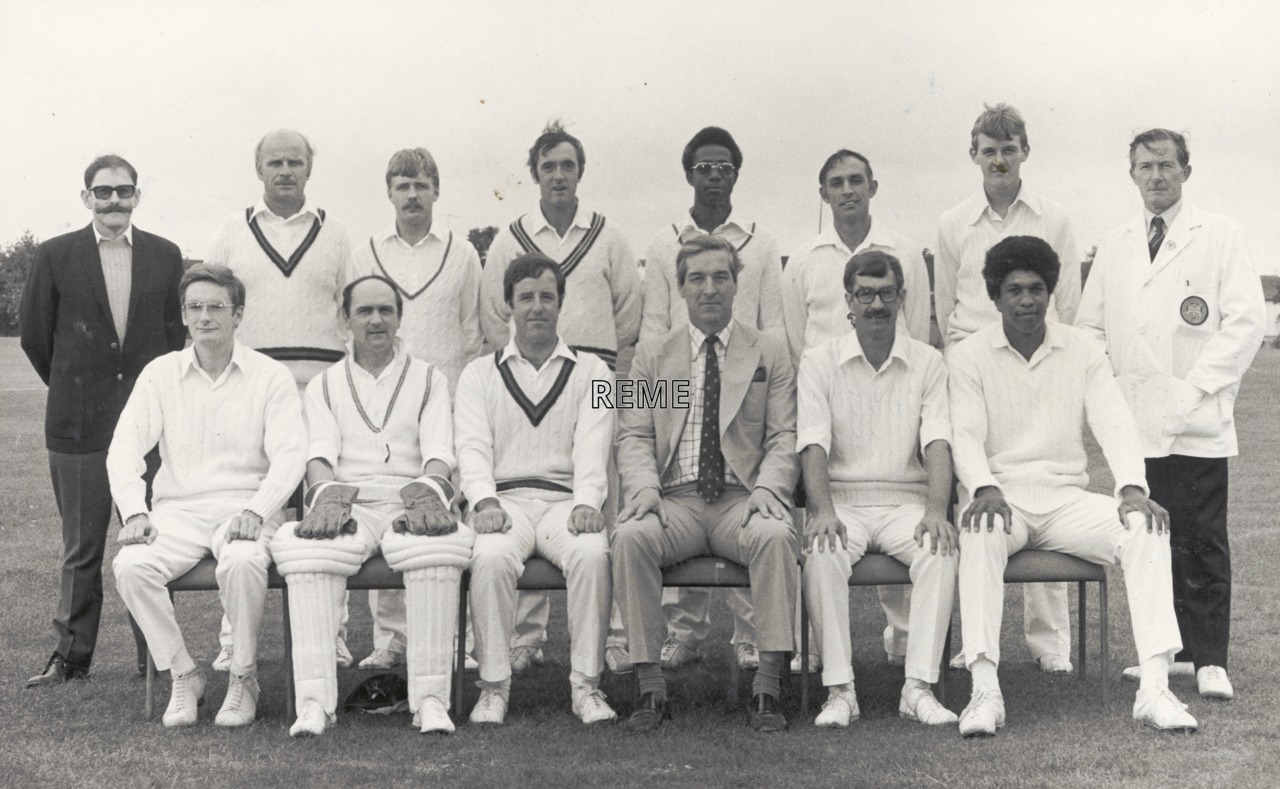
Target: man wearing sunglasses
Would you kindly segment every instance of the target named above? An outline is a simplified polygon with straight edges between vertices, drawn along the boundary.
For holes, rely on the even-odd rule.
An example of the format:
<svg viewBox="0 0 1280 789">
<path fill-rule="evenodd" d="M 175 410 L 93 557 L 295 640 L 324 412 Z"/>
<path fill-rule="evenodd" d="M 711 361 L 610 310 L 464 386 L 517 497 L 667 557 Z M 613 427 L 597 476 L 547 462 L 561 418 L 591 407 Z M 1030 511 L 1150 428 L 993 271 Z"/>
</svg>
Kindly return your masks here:
<svg viewBox="0 0 1280 789">
<path fill-rule="evenodd" d="M 681 156 L 686 181 L 693 189 L 693 207 L 655 235 L 647 250 L 641 341 L 658 338 L 689 322 L 688 311 L 677 282 L 676 257 L 683 243 L 696 236 L 709 234 L 723 239 L 733 247 L 743 267 L 738 274 L 734 317 L 752 328 L 782 335 L 781 258 L 775 236 L 757 223 L 733 215 L 732 196 L 743 162 L 743 154 L 731 133 L 714 125 L 700 130 L 687 143 Z M 671 589 L 663 594 L 670 630 L 662 655 L 662 663 L 673 670 L 700 658 L 699 647 L 709 634 L 710 589 Z M 742 590 L 727 590 L 726 601 L 735 618 L 733 643 L 740 668 L 756 669 L 758 662 L 750 596 Z"/>
<path fill-rule="evenodd" d="M 102 589 L 101 568 L 112 504 L 105 463 L 108 446 L 120 413 L 142 368 L 152 359 L 183 346 L 185 331 L 180 317 L 178 291 L 183 262 L 178 247 L 164 238 L 133 228 L 130 219 L 141 198 L 135 168 L 120 156 L 108 155 L 94 160 L 85 171 L 82 200 L 93 216 L 91 225 L 40 244 L 24 290 L 21 305 L 21 345 L 48 389 L 45 429 L 54 496 L 61 516 L 64 549 L 59 602 L 53 623 L 59 640 L 43 671 L 27 681 L 28 687 L 56 684 L 87 676 L 94 653 L 101 611 Z M 138 639 L 139 667 L 145 666 L 145 643 Z"/>
</svg>

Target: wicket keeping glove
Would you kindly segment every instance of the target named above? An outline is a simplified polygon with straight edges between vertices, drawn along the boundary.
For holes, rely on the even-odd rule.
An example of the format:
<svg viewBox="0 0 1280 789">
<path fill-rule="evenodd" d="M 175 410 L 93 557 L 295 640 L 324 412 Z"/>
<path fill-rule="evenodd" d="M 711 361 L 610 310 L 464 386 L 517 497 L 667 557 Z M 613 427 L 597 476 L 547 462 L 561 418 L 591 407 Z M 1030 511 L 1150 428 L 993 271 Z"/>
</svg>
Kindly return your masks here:
<svg viewBox="0 0 1280 789">
<path fill-rule="evenodd" d="M 359 492 L 359 487 L 335 483 L 323 483 L 316 488 L 308 511 L 294 531 L 297 536 L 304 539 L 332 539 L 342 533 L 352 534 L 356 533 L 356 523 L 351 517 L 351 507 Z"/>
<path fill-rule="evenodd" d="M 400 495 L 405 507 L 405 513 L 393 521 L 392 528 L 397 533 L 407 532 L 411 534 L 433 536 L 454 533 L 458 526 L 457 521 L 437 491 L 430 486 L 421 482 L 412 482 L 401 489 Z"/>
</svg>

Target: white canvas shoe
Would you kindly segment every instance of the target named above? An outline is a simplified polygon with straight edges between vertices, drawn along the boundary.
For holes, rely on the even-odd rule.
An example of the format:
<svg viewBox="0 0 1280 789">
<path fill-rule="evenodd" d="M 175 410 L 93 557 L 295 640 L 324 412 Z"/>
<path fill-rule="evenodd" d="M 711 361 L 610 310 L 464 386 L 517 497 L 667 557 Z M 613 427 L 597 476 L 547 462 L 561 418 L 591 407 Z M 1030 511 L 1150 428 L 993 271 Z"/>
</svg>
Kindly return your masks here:
<svg viewBox="0 0 1280 789">
<path fill-rule="evenodd" d="M 1198 728 L 1197 720 L 1188 712 L 1185 704 L 1181 703 L 1168 688 L 1148 688 L 1138 690 L 1133 709 L 1133 718 L 1143 724 L 1164 731 L 1172 731 L 1195 732 Z"/>
<path fill-rule="evenodd" d="M 942 705 L 928 688 L 904 688 L 900 697 L 899 715 L 904 718 L 918 721 L 927 725 L 947 725 L 956 723 L 959 719 L 956 714 Z"/>
<path fill-rule="evenodd" d="M 170 699 L 162 720 L 164 727 L 181 727 L 195 724 L 198 717 L 198 707 L 203 703 L 206 685 L 204 674 L 198 667 L 182 676 L 173 678 Z"/>
<path fill-rule="evenodd" d="M 1040 669 L 1043 673 L 1050 674 L 1070 674 L 1075 670 L 1070 660 L 1062 656 L 1049 654 L 1041 656 L 1037 661 Z"/>
<path fill-rule="evenodd" d="M 504 723 L 508 705 L 508 698 L 500 691 L 493 688 L 484 688 L 470 715 L 470 722 L 474 724 L 490 724 L 499 725 Z"/>
<path fill-rule="evenodd" d="M 427 696 L 422 701 L 414 717 L 413 724 L 422 733 L 440 733 L 445 734 L 455 732 L 455 727 L 448 713 L 445 703 L 439 698 L 432 696 Z"/>
<path fill-rule="evenodd" d="M 243 677 L 230 673 L 226 697 L 214 721 L 215 725 L 229 727 L 247 726 L 254 722 L 256 715 L 256 706 L 260 693 L 260 689 L 256 679 L 256 674 L 250 674 Z"/>
<path fill-rule="evenodd" d="M 809 654 L 809 671 L 811 675 L 821 671 L 823 666 L 822 661 L 820 656 L 816 654 Z M 790 673 L 797 675 L 802 674 L 802 661 L 801 657 L 798 653 L 791 661 L 790 666 Z"/>
<path fill-rule="evenodd" d="M 759 658 L 757 649 L 755 645 L 746 642 L 742 642 L 735 645 L 735 657 L 740 670 L 758 670 L 759 666 Z"/>
<path fill-rule="evenodd" d="M 1001 691 L 976 691 L 959 718 L 959 730 L 963 737 L 994 736 L 997 730 L 1005 724 L 1005 708 Z"/>
<path fill-rule="evenodd" d="M 375 648 L 373 652 L 359 662 L 359 668 L 374 670 L 387 670 L 404 664 L 404 654 L 383 648 Z"/>
<path fill-rule="evenodd" d="M 604 694 L 600 690 L 584 687 L 574 687 L 572 694 L 572 708 L 575 715 L 585 724 L 589 725 L 614 721 L 617 717 L 616 712 L 606 703 Z"/>
<path fill-rule="evenodd" d="M 634 666 L 629 655 L 627 648 L 615 645 L 606 647 L 605 656 L 605 663 L 610 672 L 616 675 L 629 674 L 633 672 Z"/>
<path fill-rule="evenodd" d="M 677 670 L 690 663 L 700 661 L 702 657 L 699 651 L 690 649 L 684 645 L 673 640 L 667 640 L 663 645 L 660 657 L 662 668 L 670 670 Z"/>
<path fill-rule="evenodd" d="M 229 671 L 234 653 L 234 648 L 232 644 L 228 644 L 221 647 L 219 653 L 213 661 L 211 667 L 214 671 L 223 672 Z"/>
<path fill-rule="evenodd" d="M 476 658 L 475 658 L 470 654 L 464 654 L 464 670 L 467 672 L 474 672 L 479 670 L 479 664 Z"/>
<path fill-rule="evenodd" d="M 1209 665 L 1201 667 L 1196 673 L 1198 691 L 1201 697 L 1224 700 L 1232 700 L 1234 696 L 1234 691 L 1225 669 L 1221 667 Z"/>
<path fill-rule="evenodd" d="M 542 649 L 528 646 L 519 646 L 510 649 L 510 660 L 512 673 L 521 673 L 536 665 L 541 665 L 545 662 Z"/>
<path fill-rule="evenodd" d="M 324 733 L 326 729 L 335 724 L 335 716 L 327 715 L 319 701 L 312 699 L 305 703 L 299 713 L 297 719 L 288 732 L 291 737 L 318 736 Z"/>
<path fill-rule="evenodd" d="M 950 659 L 948 665 L 950 669 L 961 670 L 967 670 L 967 666 L 964 655 L 963 653 L 958 653 Z"/>
<path fill-rule="evenodd" d="M 353 657 L 343 638 L 339 636 L 335 642 L 336 667 L 344 669 L 349 668 L 353 665 Z"/>
<path fill-rule="evenodd" d="M 815 719 L 815 726 L 822 727 L 835 727 L 844 728 L 848 726 L 851 721 L 859 719 L 860 713 L 855 691 L 851 687 L 847 689 L 839 689 L 832 687 L 822 709 Z"/>
</svg>

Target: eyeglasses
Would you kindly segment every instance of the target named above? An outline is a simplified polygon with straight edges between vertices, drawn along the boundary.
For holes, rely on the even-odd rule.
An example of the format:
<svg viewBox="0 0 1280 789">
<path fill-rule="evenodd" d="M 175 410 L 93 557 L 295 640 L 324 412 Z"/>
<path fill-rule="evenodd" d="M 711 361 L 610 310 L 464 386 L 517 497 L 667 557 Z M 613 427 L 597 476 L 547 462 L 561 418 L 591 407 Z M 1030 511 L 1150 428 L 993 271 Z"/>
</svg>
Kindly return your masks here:
<svg viewBox="0 0 1280 789">
<path fill-rule="evenodd" d="M 184 311 L 191 314 L 198 315 L 206 311 L 213 316 L 220 315 L 229 309 L 232 305 L 221 302 L 189 302 L 182 305 Z"/>
<path fill-rule="evenodd" d="M 736 171 L 735 167 L 732 163 L 724 162 L 700 162 L 693 165 L 692 171 L 700 175 L 707 176 L 713 173 L 717 173 L 725 177 L 733 175 Z"/>
<path fill-rule="evenodd" d="M 862 288 L 854 291 L 853 296 L 860 304 L 872 304 L 878 294 L 882 303 L 889 304 L 898 300 L 900 293 L 900 288 L 892 286 L 887 286 L 877 290 L 868 288 Z"/>
<path fill-rule="evenodd" d="M 113 191 L 122 199 L 128 199 L 133 197 L 136 192 L 136 186 L 127 184 L 116 186 L 94 186 L 90 190 L 98 200 L 106 200 L 111 198 Z"/>
</svg>

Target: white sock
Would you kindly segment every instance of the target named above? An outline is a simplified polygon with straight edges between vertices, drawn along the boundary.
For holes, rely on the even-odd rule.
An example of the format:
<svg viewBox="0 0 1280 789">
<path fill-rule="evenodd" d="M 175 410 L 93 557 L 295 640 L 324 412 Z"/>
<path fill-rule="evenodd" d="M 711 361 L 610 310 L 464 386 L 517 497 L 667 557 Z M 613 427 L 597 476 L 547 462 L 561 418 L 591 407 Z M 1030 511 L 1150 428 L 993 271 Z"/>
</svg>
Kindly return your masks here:
<svg viewBox="0 0 1280 789">
<path fill-rule="evenodd" d="M 1168 689 L 1168 676 L 1170 661 L 1165 655 L 1158 655 L 1142 661 L 1139 666 L 1140 672 L 1140 690 L 1145 690 L 1149 688 Z"/>
<path fill-rule="evenodd" d="M 904 684 L 903 690 L 926 690 L 930 689 L 930 683 L 916 678 L 906 677 Z"/>
<path fill-rule="evenodd" d="M 404 577 L 406 588 L 406 625 L 407 635 L 406 666 L 411 711 L 416 712 L 422 700 L 427 696 L 439 698 L 448 710 L 450 703 L 451 677 L 461 569 L 450 566 L 439 566 L 406 571 Z"/>
<path fill-rule="evenodd" d="M 970 667 L 973 689 L 974 693 L 984 691 L 999 692 L 997 665 L 983 654 Z"/>
<path fill-rule="evenodd" d="M 177 677 L 184 676 L 196 669 L 196 664 L 190 656 L 185 647 L 180 647 L 178 653 L 172 658 L 170 669 L 170 677 L 176 679 Z"/>
</svg>

